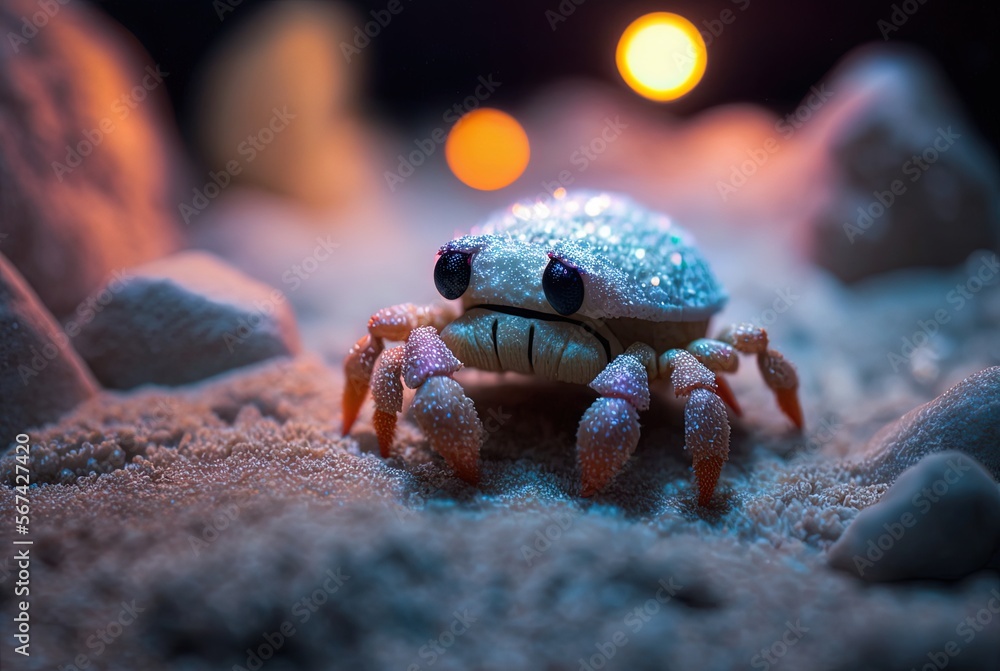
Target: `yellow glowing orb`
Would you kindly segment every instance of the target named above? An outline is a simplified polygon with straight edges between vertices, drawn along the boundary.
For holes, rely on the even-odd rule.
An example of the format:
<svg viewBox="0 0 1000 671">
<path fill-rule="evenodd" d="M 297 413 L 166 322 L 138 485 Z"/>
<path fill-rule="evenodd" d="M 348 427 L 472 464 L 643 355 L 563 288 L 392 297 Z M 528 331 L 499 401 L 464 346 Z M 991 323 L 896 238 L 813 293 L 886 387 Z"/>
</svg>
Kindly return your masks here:
<svg viewBox="0 0 1000 671">
<path fill-rule="evenodd" d="M 664 12 L 646 14 L 632 22 L 623 33 L 616 50 L 616 61 L 618 69 L 627 84 L 640 95 L 656 101 L 668 101 L 677 99 L 692 90 L 702 78 L 707 65 L 707 52 L 705 42 L 698 30 L 690 21 L 676 14 Z"/>
<path fill-rule="evenodd" d="M 495 109 L 481 108 L 464 115 L 454 126 L 448 136 L 445 147 L 445 154 L 448 165 L 457 178 L 470 187 L 486 191 L 500 189 L 512 183 L 524 172 L 530 157 L 530 148 L 528 138 L 522 126 L 510 115 Z"/>
</svg>

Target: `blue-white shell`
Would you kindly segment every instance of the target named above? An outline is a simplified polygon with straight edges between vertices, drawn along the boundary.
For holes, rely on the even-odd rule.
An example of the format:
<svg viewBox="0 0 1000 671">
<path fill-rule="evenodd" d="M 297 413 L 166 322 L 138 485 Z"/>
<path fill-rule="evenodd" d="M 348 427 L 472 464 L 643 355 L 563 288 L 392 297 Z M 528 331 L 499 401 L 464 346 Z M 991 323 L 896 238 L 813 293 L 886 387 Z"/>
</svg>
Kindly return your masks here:
<svg viewBox="0 0 1000 671">
<path fill-rule="evenodd" d="M 544 295 L 540 279 L 551 256 L 579 269 L 585 285 L 585 300 L 578 314 L 594 319 L 626 317 L 654 321 L 692 321 L 706 319 L 723 307 L 728 298 L 690 235 L 667 216 L 646 209 L 625 196 L 605 192 L 579 191 L 545 201 L 518 203 L 497 214 L 478 229 L 445 245 L 441 250 L 455 250 L 474 253 L 472 279 L 462 301 L 468 307 L 480 304 L 500 304 L 553 313 Z"/>
</svg>

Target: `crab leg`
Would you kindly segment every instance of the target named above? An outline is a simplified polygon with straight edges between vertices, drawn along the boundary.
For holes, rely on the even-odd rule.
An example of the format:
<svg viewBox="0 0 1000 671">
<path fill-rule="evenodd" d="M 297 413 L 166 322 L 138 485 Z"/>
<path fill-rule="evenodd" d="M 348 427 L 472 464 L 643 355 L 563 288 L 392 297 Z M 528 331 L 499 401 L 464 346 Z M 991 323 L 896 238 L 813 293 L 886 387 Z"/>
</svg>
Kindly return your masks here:
<svg viewBox="0 0 1000 671">
<path fill-rule="evenodd" d="M 485 432 L 474 405 L 451 375 L 462 367 L 461 362 L 452 354 L 433 327 L 426 326 L 412 330 L 406 343 L 403 358 L 403 379 L 407 387 L 417 390 L 412 406 L 415 420 L 427 437 L 432 447 L 454 470 L 460 478 L 471 484 L 477 484 L 479 477 L 478 459 Z"/>
<path fill-rule="evenodd" d="M 757 354 L 758 366 L 766 384 L 775 394 L 779 406 L 797 428 L 802 429 L 804 425 L 802 410 L 798 398 L 798 379 L 794 366 L 775 350 L 768 348 L 768 336 L 764 329 L 748 323 L 740 323 L 726 328 L 718 335 L 717 340 L 730 345 L 739 352 Z"/>
<path fill-rule="evenodd" d="M 669 376 L 677 397 L 687 397 L 685 408 L 685 448 L 691 451 L 699 495 L 698 504 L 705 507 L 710 503 L 723 465 L 729 456 L 730 427 L 724 404 L 717 392 L 716 375 L 686 350 L 674 349 L 663 353 L 658 360 L 661 376 Z"/>
<path fill-rule="evenodd" d="M 652 349 L 645 345 L 635 344 L 615 359 L 588 385 L 601 395 L 582 416 L 577 433 L 577 460 L 581 475 L 581 496 L 588 497 L 603 489 L 622 468 L 634 451 L 639 439 L 640 433 L 637 410 L 649 409 L 650 400 L 648 367 L 653 367 L 655 359 Z"/>
<path fill-rule="evenodd" d="M 397 415 L 402 410 L 403 390 L 401 378 L 405 355 L 404 346 L 398 346 L 383 352 L 376 362 L 371 376 L 372 394 L 375 405 L 373 423 L 379 443 L 382 458 L 388 457 L 395 435 Z"/>
<path fill-rule="evenodd" d="M 367 394 L 376 361 L 384 348 L 384 340 L 404 341 L 413 329 L 423 326 L 442 328 L 456 318 L 455 309 L 449 305 L 420 306 L 409 303 L 384 308 L 373 314 L 368 323 L 368 333 L 353 345 L 344 362 L 345 384 L 342 402 L 342 435 L 347 435 L 354 423 Z"/>
<path fill-rule="evenodd" d="M 384 348 L 383 340 L 369 334 L 359 339 L 351 348 L 344 362 L 345 385 L 342 398 L 342 429 L 341 434 L 346 436 L 356 420 L 362 405 L 368 393 L 370 381 L 375 363 Z"/>
<path fill-rule="evenodd" d="M 702 338 L 694 341 L 687 346 L 687 350 L 703 365 L 716 374 L 716 380 L 717 393 L 738 417 L 742 415 L 742 410 L 728 383 L 720 373 L 733 373 L 738 369 L 739 361 L 736 349 L 727 343 L 717 340 Z"/>
</svg>

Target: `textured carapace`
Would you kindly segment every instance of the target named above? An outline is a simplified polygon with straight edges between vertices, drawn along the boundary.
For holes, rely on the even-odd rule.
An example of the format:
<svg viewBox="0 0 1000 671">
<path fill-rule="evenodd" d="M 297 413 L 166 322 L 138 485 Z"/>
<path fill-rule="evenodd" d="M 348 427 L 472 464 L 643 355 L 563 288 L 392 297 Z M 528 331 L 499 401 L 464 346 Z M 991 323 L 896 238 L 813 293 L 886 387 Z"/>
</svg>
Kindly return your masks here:
<svg viewBox="0 0 1000 671">
<path fill-rule="evenodd" d="M 689 233 L 666 216 L 646 209 L 626 197 L 594 192 L 578 192 L 563 198 L 530 204 L 521 202 L 490 219 L 472 234 L 455 239 L 442 247 L 441 252 L 457 251 L 472 254 L 472 278 L 461 299 L 466 308 L 479 304 L 500 304 L 553 313 L 557 312 L 546 299 L 541 279 L 552 259 L 579 271 L 585 284 L 584 302 L 576 314 L 592 319 L 631 318 L 653 321 L 694 321 L 706 319 L 723 307 L 727 297 Z"/>
</svg>

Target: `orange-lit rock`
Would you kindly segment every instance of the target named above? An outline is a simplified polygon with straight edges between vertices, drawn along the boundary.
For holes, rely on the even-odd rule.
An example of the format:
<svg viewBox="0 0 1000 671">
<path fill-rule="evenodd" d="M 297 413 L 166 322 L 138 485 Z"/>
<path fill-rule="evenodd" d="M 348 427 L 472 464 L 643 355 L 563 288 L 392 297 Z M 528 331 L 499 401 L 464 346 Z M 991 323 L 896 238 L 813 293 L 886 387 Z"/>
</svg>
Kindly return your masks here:
<svg viewBox="0 0 1000 671">
<path fill-rule="evenodd" d="M 196 113 L 199 150 L 211 171 L 228 171 L 237 183 L 269 189 L 319 210 L 340 206 L 361 196 L 368 182 L 365 132 L 353 111 L 355 83 L 364 67 L 360 55 L 349 63 L 339 45 L 342 41 L 350 43 L 352 23 L 335 10 L 320 3 L 301 1 L 270 5 L 248 21 L 212 55 L 201 76 Z"/>
<path fill-rule="evenodd" d="M 10 236 L 0 241 L 3 250 L 51 310 L 61 318 L 73 312 L 80 301 L 112 271 L 163 255 L 178 244 L 179 234 L 174 218 L 176 203 L 171 191 L 172 139 L 161 117 L 166 73 L 149 64 L 123 32 L 81 4 L 56 5 L 58 11 L 34 33 L 24 30 L 21 18 L 40 11 L 37 2 L 8 2 L 0 13 L 0 28 L 5 36 L 0 75 L 0 231 Z"/>
</svg>

